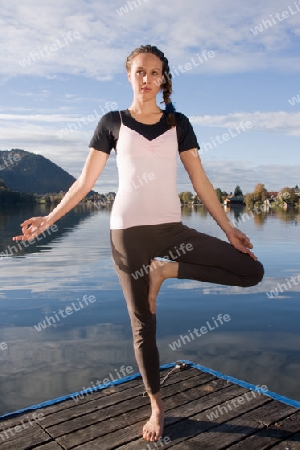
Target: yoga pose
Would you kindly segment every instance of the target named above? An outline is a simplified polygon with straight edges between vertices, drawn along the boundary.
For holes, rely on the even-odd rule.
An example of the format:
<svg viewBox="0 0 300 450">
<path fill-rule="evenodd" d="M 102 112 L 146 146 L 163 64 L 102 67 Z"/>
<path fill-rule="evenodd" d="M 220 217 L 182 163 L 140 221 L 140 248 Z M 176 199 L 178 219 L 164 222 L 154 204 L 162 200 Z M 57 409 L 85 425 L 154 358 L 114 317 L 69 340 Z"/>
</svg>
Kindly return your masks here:
<svg viewBox="0 0 300 450">
<path fill-rule="evenodd" d="M 169 278 L 190 279 L 228 285 L 247 287 L 255 285 L 261 281 L 264 273 L 263 267 L 251 250 L 253 246 L 247 236 L 231 224 L 220 203 L 213 188 L 204 171 L 198 153 L 199 146 L 193 129 L 187 117 L 174 109 L 170 97 L 172 90 L 172 79 L 167 58 L 156 46 L 145 45 L 136 49 L 127 57 L 126 68 L 133 91 L 133 102 L 127 110 L 109 112 L 101 118 L 90 144 L 90 151 L 80 176 L 49 216 L 32 218 L 21 223 L 23 235 L 13 238 L 28 240 L 32 239 L 49 227 L 79 203 L 94 186 L 104 167 L 112 149 L 116 152 L 119 180 L 119 186 L 110 217 L 110 235 L 114 264 L 124 293 L 131 322 L 136 360 L 151 403 L 151 417 L 143 428 L 143 437 L 149 441 L 157 441 L 163 435 L 164 411 L 160 391 L 159 357 L 156 342 L 156 298 L 163 281 Z M 227 236 L 228 242 L 204 234 L 183 224 L 181 220 L 181 207 L 176 186 L 176 167 L 178 154 L 189 176 L 194 189 L 212 216 Z M 161 91 L 166 108 L 162 110 L 157 103 L 157 96 Z"/>
</svg>

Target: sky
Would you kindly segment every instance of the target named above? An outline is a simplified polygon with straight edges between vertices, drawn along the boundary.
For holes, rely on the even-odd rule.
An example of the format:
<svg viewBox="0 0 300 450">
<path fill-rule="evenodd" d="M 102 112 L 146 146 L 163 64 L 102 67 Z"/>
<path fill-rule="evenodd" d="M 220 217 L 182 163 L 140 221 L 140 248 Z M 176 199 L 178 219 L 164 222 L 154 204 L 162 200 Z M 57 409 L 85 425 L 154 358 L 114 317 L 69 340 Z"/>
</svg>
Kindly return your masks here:
<svg viewBox="0 0 300 450">
<path fill-rule="evenodd" d="M 89 150 L 89 143 L 99 120 L 108 111 L 128 108 L 132 100 L 132 91 L 125 69 L 125 58 L 135 47 L 148 44 L 155 45 L 167 55 L 173 76 L 173 101 L 177 110 L 189 117 L 201 148 L 200 153 L 204 168 L 213 185 L 231 193 L 238 184 L 244 193 L 252 192 L 257 183 L 264 183 L 268 190 L 277 191 L 287 186 L 300 185 L 300 154 L 299 150 L 300 120 L 300 0 L 246 0 L 242 2 L 237 0 L 201 2 L 197 0 L 112 0 L 108 2 L 103 0 L 20 0 L 1 1 L 0 29 L 0 150 L 19 148 L 45 156 L 75 176 L 79 176 Z M 115 154 L 113 150 L 106 166 L 94 189 L 102 193 L 117 190 L 118 181 Z M 186 190 L 194 192 L 188 176 L 178 158 L 178 192 Z"/>
</svg>

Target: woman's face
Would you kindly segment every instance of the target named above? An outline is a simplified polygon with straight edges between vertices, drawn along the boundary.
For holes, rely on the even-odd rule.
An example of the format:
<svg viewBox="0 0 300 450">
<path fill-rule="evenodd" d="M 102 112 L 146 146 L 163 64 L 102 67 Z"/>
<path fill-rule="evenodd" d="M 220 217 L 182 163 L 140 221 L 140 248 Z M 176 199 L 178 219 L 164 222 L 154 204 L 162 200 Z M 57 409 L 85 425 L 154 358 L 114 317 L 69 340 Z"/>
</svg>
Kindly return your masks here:
<svg viewBox="0 0 300 450">
<path fill-rule="evenodd" d="M 162 61 L 155 55 L 150 53 L 141 53 L 134 57 L 131 64 L 131 68 L 128 74 L 128 78 L 132 85 L 133 91 L 135 96 L 145 101 L 155 98 L 159 91 L 162 83 L 163 75 L 162 71 L 163 65 Z"/>
</svg>

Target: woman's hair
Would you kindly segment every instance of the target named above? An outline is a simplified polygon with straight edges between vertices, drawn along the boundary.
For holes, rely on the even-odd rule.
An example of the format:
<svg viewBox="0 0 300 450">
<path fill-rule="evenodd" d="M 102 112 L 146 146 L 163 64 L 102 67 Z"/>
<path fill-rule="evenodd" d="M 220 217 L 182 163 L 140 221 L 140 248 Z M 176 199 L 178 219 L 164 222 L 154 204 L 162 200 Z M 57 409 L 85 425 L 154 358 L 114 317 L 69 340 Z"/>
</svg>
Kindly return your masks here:
<svg viewBox="0 0 300 450">
<path fill-rule="evenodd" d="M 145 46 L 141 46 L 132 51 L 126 60 L 126 70 L 129 72 L 131 68 L 132 61 L 137 54 L 146 53 L 151 53 L 158 57 L 162 61 L 163 65 L 162 71 L 163 75 L 161 82 L 161 88 L 163 95 L 163 101 L 167 107 L 165 109 L 168 115 L 168 125 L 172 126 L 176 126 L 175 113 L 175 109 L 170 97 L 172 93 L 172 73 L 170 72 L 169 65 L 168 61 L 163 52 L 159 50 L 156 46 L 146 45 Z"/>
</svg>

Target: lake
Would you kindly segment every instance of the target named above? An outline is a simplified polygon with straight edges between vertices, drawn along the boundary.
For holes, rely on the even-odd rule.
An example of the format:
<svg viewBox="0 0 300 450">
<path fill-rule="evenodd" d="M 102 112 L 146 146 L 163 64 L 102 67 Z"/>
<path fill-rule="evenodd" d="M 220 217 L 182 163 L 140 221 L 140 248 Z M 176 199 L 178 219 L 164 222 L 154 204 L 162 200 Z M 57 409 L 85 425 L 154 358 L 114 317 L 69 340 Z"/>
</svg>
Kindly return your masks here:
<svg viewBox="0 0 300 450">
<path fill-rule="evenodd" d="M 122 365 L 134 373 L 138 371 L 132 348 L 130 323 L 119 282 L 113 266 L 109 240 L 109 210 L 96 210 L 83 206 L 77 207 L 57 223 L 57 231 L 30 245 L 17 247 L 10 237 L 20 233 L 19 223 L 33 215 L 44 215 L 48 211 L 46 206 L 38 205 L 11 209 L 0 206 L 0 254 L 5 251 L 8 256 L 0 257 L 0 300 L 1 304 L 0 327 L 0 415 L 89 387 L 106 378 L 119 379 Z M 270 390 L 300 401 L 300 328 L 299 323 L 300 301 L 300 262 L 299 253 L 300 231 L 300 210 L 272 210 L 259 214 L 245 216 L 243 207 L 235 207 L 226 210 L 231 220 L 243 217 L 240 227 L 251 239 L 255 253 L 265 266 L 265 279 L 257 286 L 248 288 L 230 287 L 187 280 L 172 279 L 165 281 L 159 294 L 157 310 L 158 322 L 158 342 L 161 364 L 186 359 L 254 384 L 265 385 Z M 184 223 L 203 232 L 227 239 L 203 206 L 187 206 L 182 209 Z M 208 332 L 189 340 L 179 338 L 195 328 L 206 326 L 207 322 L 211 325 Z M 228 315 L 231 319 L 214 326 L 218 314 Z"/>
</svg>

